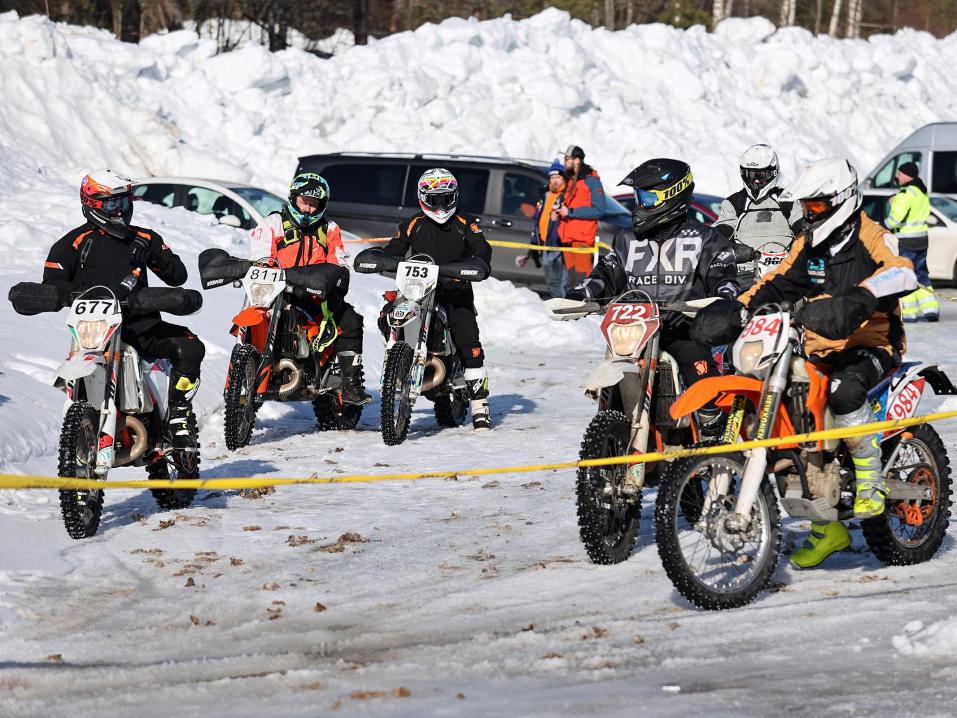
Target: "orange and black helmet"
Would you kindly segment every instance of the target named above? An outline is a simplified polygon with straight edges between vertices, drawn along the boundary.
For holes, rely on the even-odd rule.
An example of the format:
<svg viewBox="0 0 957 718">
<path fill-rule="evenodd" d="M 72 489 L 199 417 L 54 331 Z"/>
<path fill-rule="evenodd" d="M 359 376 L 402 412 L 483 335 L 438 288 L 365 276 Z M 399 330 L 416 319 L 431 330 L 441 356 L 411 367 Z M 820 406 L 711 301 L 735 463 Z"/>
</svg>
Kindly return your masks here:
<svg viewBox="0 0 957 718">
<path fill-rule="evenodd" d="M 125 237 L 132 217 L 132 181 L 108 169 L 92 171 L 81 180 L 80 195 L 83 214 L 92 224 L 117 237 Z"/>
</svg>

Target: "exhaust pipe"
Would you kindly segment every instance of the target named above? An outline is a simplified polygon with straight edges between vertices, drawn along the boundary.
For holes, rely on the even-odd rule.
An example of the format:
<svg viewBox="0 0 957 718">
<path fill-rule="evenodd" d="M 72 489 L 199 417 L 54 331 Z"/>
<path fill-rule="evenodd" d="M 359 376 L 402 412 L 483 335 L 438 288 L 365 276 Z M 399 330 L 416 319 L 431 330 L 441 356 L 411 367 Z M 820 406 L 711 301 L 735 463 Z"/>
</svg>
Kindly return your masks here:
<svg viewBox="0 0 957 718">
<path fill-rule="evenodd" d="M 147 431 L 145 426 L 138 418 L 120 413 L 117 420 L 116 431 L 117 436 L 123 435 L 124 432 L 129 431 L 133 438 L 132 446 L 128 447 L 117 448 L 114 458 L 114 466 L 126 465 L 139 459 L 145 454 L 147 447 Z"/>
<path fill-rule="evenodd" d="M 446 368 L 444 362 L 437 357 L 433 356 L 426 365 L 426 370 L 432 368 L 433 372 L 432 377 L 424 383 L 420 391 L 423 393 L 430 391 L 442 384 L 446 376 Z"/>
<path fill-rule="evenodd" d="M 289 358 L 283 358 L 274 364 L 273 371 L 277 373 L 288 372 L 289 378 L 278 388 L 277 392 L 280 399 L 287 399 L 300 389 L 303 377 L 302 372 L 298 365 Z"/>
</svg>

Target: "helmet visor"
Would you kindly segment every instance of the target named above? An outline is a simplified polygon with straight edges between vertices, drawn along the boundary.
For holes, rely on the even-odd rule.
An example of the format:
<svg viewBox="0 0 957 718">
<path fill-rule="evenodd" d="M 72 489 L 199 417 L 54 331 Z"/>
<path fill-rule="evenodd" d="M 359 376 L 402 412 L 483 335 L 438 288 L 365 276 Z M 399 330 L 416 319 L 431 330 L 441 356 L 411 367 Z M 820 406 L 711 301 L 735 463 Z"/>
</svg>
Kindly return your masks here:
<svg viewBox="0 0 957 718">
<path fill-rule="evenodd" d="M 429 193 L 421 195 L 421 202 L 429 209 L 435 211 L 447 211 L 455 208 L 457 201 L 457 191 L 453 192 Z"/>
<path fill-rule="evenodd" d="M 99 209 L 103 215 L 112 218 L 122 217 L 131 207 L 131 197 L 128 193 L 109 197 L 101 200 Z"/>
</svg>

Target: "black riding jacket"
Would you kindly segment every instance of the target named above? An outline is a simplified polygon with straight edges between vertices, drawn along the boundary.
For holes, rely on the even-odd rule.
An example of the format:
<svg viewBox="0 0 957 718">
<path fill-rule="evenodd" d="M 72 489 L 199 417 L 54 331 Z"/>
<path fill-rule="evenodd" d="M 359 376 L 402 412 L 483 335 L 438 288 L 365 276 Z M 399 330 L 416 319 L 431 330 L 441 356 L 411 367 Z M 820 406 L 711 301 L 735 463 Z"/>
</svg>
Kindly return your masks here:
<svg viewBox="0 0 957 718">
<path fill-rule="evenodd" d="M 69 232 L 53 245 L 44 264 L 43 283 L 54 286 L 66 293 L 86 290 L 94 286 L 103 285 L 115 291 L 135 267 L 130 263 L 131 243 L 138 237 L 149 241 L 157 259 L 148 268 L 169 286 L 181 286 L 187 280 L 187 270 L 181 259 L 165 245 L 161 236 L 152 230 L 130 226 L 125 237 L 121 239 L 105 232 L 92 224 L 87 223 Z M 161 320 L 159 313 L 148 313 L 124 322 L 124 328 L 129 331 L 139 332 L 150 328 Z M 132 292 L 148 286 L 147 272 L 142 271 Z"/>
<path fill-rule="evenodd" d="M 604 256 L 579 288 L 584 290 L 587 297 L 596 299 L 604 305 L 627 290 L 634 289 L 647 293 L 652 299 L 677 302 L 716 296 L 734 298 L 739 290 L 736 279 L 737 271 L 732 241 L 689 216 L 655 228 L 639 236 L 632 230 L 621 230 L 615 234 L 611 252 Z M 690 325 L 691 320 L 683 314 L 669 312 L 661 314 L 667 326 Z"/>
</svg>

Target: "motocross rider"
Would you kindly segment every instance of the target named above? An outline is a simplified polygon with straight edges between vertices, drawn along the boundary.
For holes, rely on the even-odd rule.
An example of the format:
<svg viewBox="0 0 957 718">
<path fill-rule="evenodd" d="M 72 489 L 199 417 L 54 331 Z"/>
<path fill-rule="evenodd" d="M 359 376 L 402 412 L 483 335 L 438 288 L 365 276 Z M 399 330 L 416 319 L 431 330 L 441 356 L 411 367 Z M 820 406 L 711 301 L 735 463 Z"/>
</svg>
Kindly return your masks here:
<svg viewBox="0 0 957 718">
<path fill-rule="evenodd" d="M 770 303 L 795 302 L 806 297 L 810 301 L 795 314 L 795 321 L 806 329 L 804 349 L 808 357 L 830 374 L 828 401 L 838 427 L 849 427 L 873 422 L 874 415 L 867 401 L 868 392 L 900 364 L 906 343 L 898 300 L 918 287 L 911 262 L 895 254 L 884 241 L 885 230 L 859 211 L 862 203 L 856 170 L 846 159 L 829 158 L 808 165 L 794 184 L 782 194 L 782 200 L 800 202 L 806 224 L 782 264 L 735 301 L 717 302 L 697 315 L 693 335 L 700 340 L 730 339 L 741 331 L 748 310 Z M 844 440 L 853 458 L 856 479 L 855 518 L 864 519 L 880 515 L 885 509 L 886 484 L 882 475 L 881 454 L 876 434 Z M 814 522 L 806 543 L 792 554 L 791 562 L 800 569 L 816 566 L 831 554 L 851 545 L 848 529 L 840 522 Z"/>
<path fill-rule="evenodd" d="M 409 254 L 426 254 L 440 266 L 454 265 L 461 278 L 441 277 L 435 301 L 445 308 L 452 337 L 464 368 L 464 377 L 470 402 L 474 430 L 489 430 L 491 426 L 488 400 L 489 388 L 487 372 L 484 366 L 484 354 L 479 335 L 472 283 L 487 278 L 490 272 L 492 250 L 476 222 L 457 212 L 458 184 L 453 174 L 444 168 L 432 168 L 422 174 L 418 181 L 417 192 L 421 211 L 400 225 L 395 235 L 385 247 L 367 249 L 356 257 L 356 266 L 362 261 L 362 256 L 383 253 L 402 260 Z"/>
<path fill-rule="evenodd" d="M 187 271 L 181 259 L 171 251 L 159 234 L 151 230 L 131 225 L 133 204 L 131 180 L 108 169 L 92 171 L 83 178 L 80 188 L 80 199 L 86 223 L 70 231 L 53 245 L 44 264 L 43 283 L 57 287 L 62 293 L 64 302 L 69 302 L 69 294 L 101 285 L 122 294 L 121 283 L 135 270 L 139 270 L 131 295 L 148 285 L 146 268 L 171 287 L 182 286 L 187 278 Z M 121 330 L 122 341 L 131 346 L 146 360 L 167 359 L 171 365 L 168 395 L 167 427 L 173 449 L 184 450 L 193 448 L 189 425 L 192 408 L 191 402 L 200 382 L 200 370 L 205 351 L 203 342 L 187 328 L 163 321 L 157 311 L 124 319 Z"/>
<path fill-rule="evenodd" d="M 250 233 L 250 258 L 275 257 L 283 268 L 328 263 L 345 268 L 345 254 L 339 226 L 324 215 L 331 194 L 329 185 L 321 175 L 309 172 L 298 174 L 290 185 L 287 204 L 278 212 L 270 213 Z M 334 289 L 325 300 L 335 322 L 341 333 L 336 340 L 337 361 L 341 372 L 343 404 L 363 405 L 373 401 L 362 386 L 362 363 L 363 319 L 345 299 L 346 290 Z M 301 297 L 296 299 L 296 305 L 316 320 L 308 328 L 307 336 L 314 351 L 319 352 L 329 339 L 318 331 L 322 324 L 322 302 L 310 297 Z"/>
<path fill-rule="evenodd" d="M 611 252 L 603 257 L 586 280 L 566 294 L 566 299 L 593 300 L 605 305 L 630 288 L 642 290 L 653 299 L 676 302 L 711 297 L 733 298 L 738 292 L 733 245 L 729 239 L 694 219 L 688 212 L 694 189 L 693 175 L 688 164 L 679 160 L 662 158 L 649 160 L 636 167 L 620 184 L 632 187 L 637 198 L 632 217 L 632 230 L 619 230 L 614 237 Z M 676 359 L 685 387 L 704 377 L 716 376 L 720 373 L 709 346 L 693 341 L 690 336 L 691 320 L 680 312 L 662 311 L 661 347 Z M 703 440 L 716 440 L 722 431 L 723 413 L 712 404 L 697 412 Z"/>
<path fill-rule="evenodd" d="M 778 185 L 779 169 L 778 158 L 773 148 L 765 144 L 757 144 L 748 148 L 740 157 L 739 168 L 744 188 L 729 196 L 722 202 L 714 228 L 738 243 L 759 251 L 766 242 L 776 242 L 785 248 L 789 247 L 803 218 L 799 202 L 782 201 L 780 197 L 783 188 Z M 739 266 L 739 283 L 743 287 L 753 284 L 756 269 L 752 260 Z"/>
</svg>

